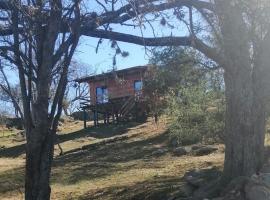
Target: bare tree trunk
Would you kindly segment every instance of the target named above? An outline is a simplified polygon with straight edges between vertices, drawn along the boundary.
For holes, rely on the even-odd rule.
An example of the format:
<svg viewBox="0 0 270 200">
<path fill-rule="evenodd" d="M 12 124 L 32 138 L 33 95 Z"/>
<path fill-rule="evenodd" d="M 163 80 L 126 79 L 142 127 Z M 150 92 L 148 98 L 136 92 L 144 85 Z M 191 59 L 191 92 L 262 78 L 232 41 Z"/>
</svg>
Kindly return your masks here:
<svg viewBox="0 0 270 200">
<path fill-rule="evenodd" d="M 249 176 L 259 171 L 263 165 L 264 149 L 265 123 L 265 108 L 261 93 L 260 85 L 260 81 L 255 81 L 251 71 L 241 68 L 243 69 L 232 73 L 225 72 L 226 96 L 227 101 L 226 120 L 226 135 L 225 142 L 226 146 L 225 157 L 223 181 L 226 183 L 236 177 L 241 176 Z"/>
<path fill-rule="evenodd" d="M 25 121 L 26 127 L 27 142 L 26 147 L 26 168 L 25 191 L 25 200 L 49 200 L 51 191 L 50 186 L 50 178 L 51 166 L 53 158 L 54 145 L 55 131 L 53 132 L 51 128 L 48 116 L 48 107 L 49 105 L 48 100 L 49 94 L 48 73 L 42 73 L 41 76 L 45 76 L 40 83 L 38 93 L 38 97 L 37 101 L 33 106 L 32 114 L 33 124 L 27 123 Z M 42 85 L 45 86 L 47 85 L 47 87 L 42 87 Z"/>
<path fill-rule="evenodd" d="M 33 129 L 30 134 L 33 136 L 27 143 L 26 148 L 26 159 L 25 194 L 25 199 L 30 200 L 49 200 L 51 191 L 50 186 L 50 179 L 51 165 L 53 157 L 54 143 L 54 133 L 50 132 L 47 127 L 40 126 Z"/>
</svg>

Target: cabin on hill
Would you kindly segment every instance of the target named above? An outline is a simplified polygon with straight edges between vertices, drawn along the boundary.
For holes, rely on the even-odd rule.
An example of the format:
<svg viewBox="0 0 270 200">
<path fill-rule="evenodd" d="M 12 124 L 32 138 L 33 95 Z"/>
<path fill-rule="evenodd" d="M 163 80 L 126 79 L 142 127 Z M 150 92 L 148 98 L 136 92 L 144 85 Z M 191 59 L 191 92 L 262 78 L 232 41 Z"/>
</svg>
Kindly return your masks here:
<svg viewBox="0 0 270 200">
<path fill-rule="evenodd" d="M 146 114 L 147 108 L 143 94 L 143 83 L 146 71 L 147 71 L 147 66 L 139 66 L 135 67 L 119 70 L 109 72 L 91 76 L 80 78 L 75 81 L 79 83 L 87 83 L 89 87 L 89 97 L 81 99 L 80 106 L 83 111 L 85 116 L 87 111 L 91 111 L 93 114 L 94 125 L 97 126 L 101 117 L 103 118 L 105 124 L 114 123 L 127 120 L 134 119 L 138 121 L 142 121 L 146 119 Z M 86 116 L 84 122 L 84 127 L 86 127 Z"/>
</svg>

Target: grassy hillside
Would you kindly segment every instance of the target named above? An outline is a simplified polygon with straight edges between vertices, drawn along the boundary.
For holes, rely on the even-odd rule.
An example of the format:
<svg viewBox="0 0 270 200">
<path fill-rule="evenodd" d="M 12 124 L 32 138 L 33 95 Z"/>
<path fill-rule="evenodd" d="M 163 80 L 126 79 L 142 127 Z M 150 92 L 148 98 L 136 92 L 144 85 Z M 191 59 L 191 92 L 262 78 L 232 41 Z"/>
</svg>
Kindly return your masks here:
<svg viewBox="0 0 270 200">
<path fill-rule="evenodd" d="M 55 158 L 52 173 L 52 199 L 56 200 L 73 199 L 85 200 L 91 199 L 99 200 L 120 199 L 124 200 L 135 199 L 147 199 L 156 200 L 169 198 L 172 194 L 182 192 L 185 196 L 185 183 L 182 179 L 185 172 L 192 169 L 203 168 L 211 166 L 216 166 L 222 169 L 223 155 L 221 151 L 205 156 L 196 157 L 189 155 L 178 157 L 173 155 L 173 150 L 168 144 L 168 135 L 166 132 L 166 127 L 163 122 L 157 127 L 150 121 L 144 124 L 130 123 L 123 125 L 117 125 L 104 126 L 82 130 L 82 122 L 77 122 L 67 121 L 61 125 L 58 140 L 64 152 L 64 155 L 59 155 L 60 150 L 55 144 Z M 24 169 L 25 156 L 24 153 L 24 141 L 18 136 L 11 136 L 0 139 L 0 146 L 5 144 L 5 148 L 0 150 L 0 200 L 23 199 Z M 217 146 L 222 149 L 222 145 Z"/>
</svg>

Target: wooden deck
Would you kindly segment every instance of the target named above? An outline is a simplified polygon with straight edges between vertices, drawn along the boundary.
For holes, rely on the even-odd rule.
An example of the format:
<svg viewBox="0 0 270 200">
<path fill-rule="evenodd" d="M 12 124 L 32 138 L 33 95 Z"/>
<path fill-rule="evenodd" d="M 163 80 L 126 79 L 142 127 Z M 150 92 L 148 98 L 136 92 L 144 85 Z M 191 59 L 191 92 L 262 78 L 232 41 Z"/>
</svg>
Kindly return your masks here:
<svg viewBox="0 0 270 200">
<path fill-rule="evenodd" d="M 130 120 L 143 121 L 146 115 L 147 111 L 147 106 L 145 101 L 141 95 L 142 94 L 138 94 L 130 96 L 126 96 L 118 98 L 109 99 L 107 103 L 101 103 L 91 104 L 90 98 L 89 100 L 82 99 L 81 105 L 81 109 L 85 112 L 84 126 L 86 129 L 86 113 L 87 111 L 91 111 L 93 115 L 94 123 L 95 126 L 98 126 L 102 118 L 104 124 L 114 123 L 118 123 L 120 121 L 126 121 Z"/>
</svg>

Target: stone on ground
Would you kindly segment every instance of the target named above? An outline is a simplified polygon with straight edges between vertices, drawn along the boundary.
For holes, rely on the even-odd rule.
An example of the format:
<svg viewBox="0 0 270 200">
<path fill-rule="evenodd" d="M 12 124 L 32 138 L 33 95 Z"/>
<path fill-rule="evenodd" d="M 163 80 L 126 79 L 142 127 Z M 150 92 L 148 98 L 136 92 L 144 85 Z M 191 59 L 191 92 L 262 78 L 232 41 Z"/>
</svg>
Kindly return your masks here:
<svg viewBox="0 0 270 200">
<path fill-rule="evenodd" d="M 196 156 L 202 156 L 210 154 L 218 150 L 218 148 L 210 146 L 202 146 L 198 148 L 192 150 L 192 154 Z"/>
<path fill-rule="evenodd" d="M 182 156 L 187 154 L 187 150 L 183 147 L 177 147 L 173 152 L 175 156 Z"/>
</svg>

